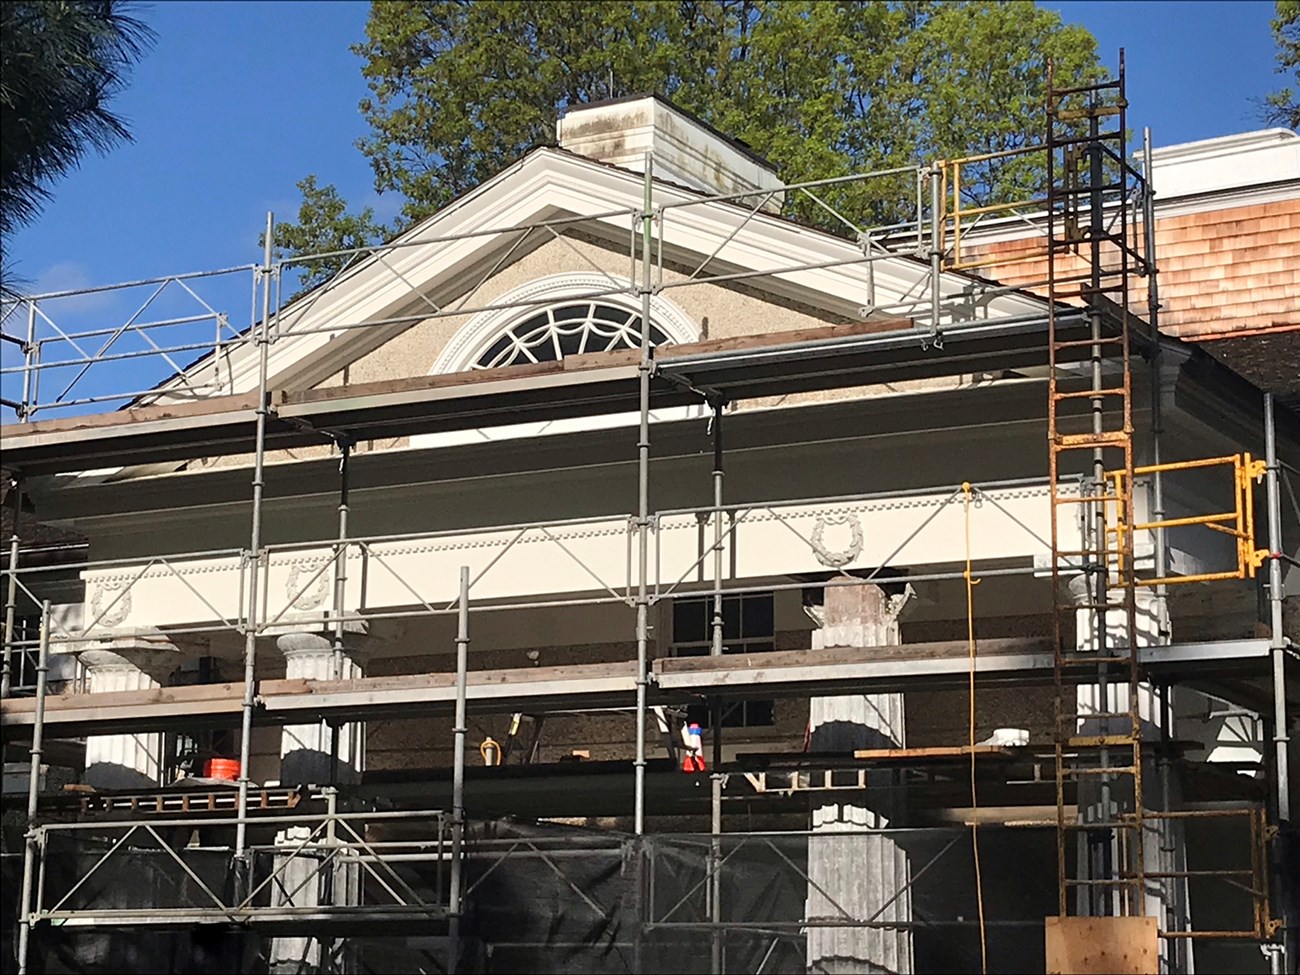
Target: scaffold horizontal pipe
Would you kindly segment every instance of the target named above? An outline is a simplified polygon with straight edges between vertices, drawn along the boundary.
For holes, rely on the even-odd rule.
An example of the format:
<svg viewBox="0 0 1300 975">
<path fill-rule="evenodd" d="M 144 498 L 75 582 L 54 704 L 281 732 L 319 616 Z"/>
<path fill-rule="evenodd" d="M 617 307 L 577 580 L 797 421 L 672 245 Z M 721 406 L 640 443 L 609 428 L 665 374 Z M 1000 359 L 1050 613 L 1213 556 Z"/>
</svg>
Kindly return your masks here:
<svg viewBox="0 0 1300 975">
<path fill-rule="evenodd" d="M 202 314 L 196 314 L 167 319 L 144 321 L 131 321 L 124 325 L 59 333 L 38 338 L 35 344 L 42 345 L 68 344 L 72 338 L 90 338 L 111 335 L 123 335 L 133 332 L 147 332 L 151 330 L 201 322 L 208 322 L 221 317 L 221 313 L 209 310 Z"/>
<path fill-rule="evenodd" d="M 279 327 L 283 330 L 276 333 L 278 342 L 300 337 L 335 333 L 370 328 L 380 328 L 392 325 L 408 325 L 428 320 L 451 317 L 457 317 L 487 312 L 543 307 L 554 303 L 554 298 L 535 298 L 503 303 L 494 303 L 480 306 L 431 308 L 414 314 L 369 319 L 351 322 L 333 322 L 318 327 L 306 328 L 295 327 L 293 322 L 302 320 L 306 313 L 294 313 L 291 305 L 280 318 L 291 320 Z M 586 291 L 568 296 L 571 300 L 589 300 L 618 295 L 632 294 L 631 286 L 620 286 L 590 291 Z"/>
<path fill-rule="evenodd" d="M 770 188 L 775 192 L 783 192 L 862 182 L 872 179 L 908 174 L 914 175 L 924 167 L 913 165 L 887 169 L 783 185 Z M 664 211 L 723 202 L 743 201 L 769 191 L 765 188 L 721 194 L 702 194 L 696 199 L 659 204 L 657 210 Z"/>
<path fill-rule="evenodd" d="M 1129 526 L 1108 528 L 1109 532 L 1114 533 L 1118 531 L 1128 532 L 1203 525 L 1212 526 L 1225 521 L 1235 521 L 1241 514 L 1237 511 L 1230 512 L 1170 519 L 1164 519 L 1157 521 L 1137 523 Z"/>
<path fill-rule="evenodd" d="M 837 918 L 807 918 L 794 921 L 753 921 L 731 920 L 714 922 L 706 921 L 645 921 L 645 929 L 709 930 L 762 931 L 787 933 L 817 928 L 834 928 L 888 930 L 923 930 L 937 928 L 978 927 L 981 923 L 990 928 L 1030 928 L 1042 931 L 1043 919 L 1027 920 L 992 918 L 984 920 L 959 918 L 900 921 L 873 921 Z"/>
<path fill-rule="evenodd" d="M 348 545 L 371 545 L 463 536 L 581 526 L 621 521 L 631 523 L 634 516 L 628 513 L 616 512 L 609 515 L 560 519 L 540 520 L 476 527 L 349 537 L 344 542 Z M 323 545 L 336 546 L 341 542 L 335 538 L 308 541 L 275 543 L 264 546 L 263 550 L 269 557 L 279 553 L 317 548 Z"/>
<path fill-rule="evenodd" d="M 248 822 L 263 822 L 277 826 L 318 824 L 331 820 L 350 822 L 358 821 L 363 822 L 393 820 L 426 820 L 435 822 L 450 816 L 445 810 L 385 810 L 306 814 L 284 814 L 279 810 L 267 810 L 263 816 L 256 816 L 259 810 L 250 807 Z M 238 817 L 221 817 L 193 816 L 191 817 L 120 819 L 38 824 L 35 830 L 45 833 L 108 831 L 146 827 L 161 828 L 182 827 L 198 823 L 214 826 L 235 826 L 240 821 Z"/>
<path fill-rule="evenodd" d="M 21 305 L 38 304 L 48 300 L 57 299 L 160 284 L 165 284 L 175 281 L 185 281 L 231 274 L 259 271 L 259 265 L 247 264 L 210 270 L 196 271 L 150 278 L 43 293 L 19 298 L 14 304 Z"/>
<path fill-rule="evenodd" d="M 1204 573 L 1179 576 L 1174 575 L 1152 578 L 1145 578 L 1139 577 L 1134 580 L 1134 585 L 1143 587 L 1231 580 L 1245 578 L 1244 571 L 1224 571 L 1216 573 Z"/>
<path fill-rule="evenodd" d="M 661 292 L 703 284 L 751 279 L 759 277 L 777 277 L 782 275 L 829 269 L 846 266 L 869 264 L 873 262 L 917 255 L 915 251 L 907 251 L 893 252 L 888 255 L 862 256 L 764 269 L 707 276 L 700 276 L 680 281 L 665 281 L 658 286 L 657 290 Z M 916 304 L 924 304 L 925 298 L 917 298 Z M 877 311 L 884 310 L 882 305 Z"/>
<path fill-rule="evenodd" d="M 238 548 L 222 548 L 224 549 L 195 550 L 157 555 L 128 557 L 121 559 L 100 559 L 61 564 L 52 566 L 20 566 L 17 570 L 18 575 L 65 572 L 77 570 L 118 569 L 165 564 L 180 561 L 219 558 L 242 557 L 247 550 Z M 30 550 L 23 548 L 24 554 Z"/>
<path fill-rule="evenodd" d="M 0 369 L 0 373 L 9 375 L 58 369 L 63 369 L 100 363 L 164 356 L 169 353 L 230 348 L 246 344 L 244 338 L 226 340 L 188 343 L 160 348 L 82 357 L 78 359 L 58 360 L 50 362 L 39 362 L 29 366 L 12 366 Z M 161 391 L 156 387 L 151 387 L 141 392 L 119 393 L 81 402 L 102 401 L 155 394 L 165 394 L 172 391 Z M 41 344 L 62 344 L 66 339 L 42 339 Z M 56 400 L 57 405 L 71 405 L 72 401 Z M 86 337 L 76 333 L 75 338 Z"/>
<path fill-rule="evenodd" d="M 661 509 L 653 513 L 654 518 L 695 515 L 720 510 L 724 512 L 813 505 L 838 504 L 921 497 L 956 491 L 964 482 L 958 481 L 919 488 L 910 488 L 817 497 L 805 497 L 725 504 L 719 508 L 712 505 Z M 1002 490 L 1014 490 L 1029 487 L 1041 487 L 1046 491 L 1048 483 L 1045 477 L 1026 477 L 985 481 L 971 484 L 972 490 L 988 492 Z M 1059 484 L 1083 484 L 1083 476 L 1067 475 L 1060 479 Z"/>
<path fill-rule="evenodd" d="M 291 267 L 325 259 L 390 252 L 418 246 L 513 234 L 528 230 L 562 226 L 594 220 L 606 220 L 618 217 L 634 217 L 639 212 L 636 208 L 624 207 L 614 209 L 554 218 L 460 233 L 421 237 L 417 239 L 395 241 L 363 247 L 334 250 L 294 256 L 280 260 L 276 267 L 281 268 Z"/>
<path fill-rule="evenodd" d="M 1156 465 L 1139 466 L 1135 467 L 1133 472 L 1135 476 L 1140 476 L 1160 472 L 1167 472 L 1196 469 L 1214 466 L 1235 466 L 1241 464 L 1243 459 L 1242 455 L 1229 455 L 1172 462 Z M 1109 476 L 1122 475 L 1122 472 L 1109 472 Z"/>
</svg>

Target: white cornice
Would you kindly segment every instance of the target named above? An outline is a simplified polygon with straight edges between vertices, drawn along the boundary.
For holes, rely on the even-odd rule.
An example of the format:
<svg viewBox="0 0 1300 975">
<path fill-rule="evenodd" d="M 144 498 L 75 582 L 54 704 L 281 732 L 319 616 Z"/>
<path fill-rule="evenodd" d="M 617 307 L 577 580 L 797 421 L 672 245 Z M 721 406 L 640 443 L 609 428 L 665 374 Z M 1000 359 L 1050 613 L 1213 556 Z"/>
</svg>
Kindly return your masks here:
<svg viewBox="0 0 1300 975">
<path fill-rule="evenodd" d="M 1153 162 L 1156 166 L 1166 162 L 1240 156 L 1244 152 L 1249 152 L 1273 149 L 1282 146 L 1300 145 L 1300 135 L 1282 126 L 1268 129 L 1238 133 L 1201 140 L 1153 148 L 1151 153 Z"/>
</svg>

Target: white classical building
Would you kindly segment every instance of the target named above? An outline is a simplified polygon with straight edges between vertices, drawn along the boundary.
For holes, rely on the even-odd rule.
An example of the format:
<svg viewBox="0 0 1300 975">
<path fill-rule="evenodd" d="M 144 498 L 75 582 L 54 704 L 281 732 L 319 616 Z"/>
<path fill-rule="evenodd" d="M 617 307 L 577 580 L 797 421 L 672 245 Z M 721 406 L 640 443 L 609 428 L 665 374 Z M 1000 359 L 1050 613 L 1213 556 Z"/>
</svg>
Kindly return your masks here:
<svg viewBox="0 0 1300 975">
<path fill-rule="evenodd" d="M 360 802 L 400 805 L 423 787 L 428 804 L 449 807 L 460 569 L 469 568 L 468 754 L 475 767 L 508 746 L 504 764 L 468 775 L 466 813 L 651 833 L 722 832 L 800 831 L 806 919 L 846 916 L 865 925 L 812 925 L 769 957 L 818 972 L 979 970 L 971 919 L 969 858 L 922 878 L 939 832 L 987 822 L 984 871 L 989 916 L 1028 927 L 990 928 L 990 951 L 1005 970 L 1041 964 L 1041 917 L 1056 913 L 1052 566 L 1062 550 L 1086 550 L 1086 525 L 1062 513 L 1091 468 L 1081 452 L 1048 481 L 1046 298 L 1013 272 L 934 270 L 920 210 L 913 225 L 835 233 L 781 215 L 783 203 L 846 213 L 838 184 L 791 190 L 758 155 L 656 97 L 572 108 L 557 125 L 557 146 L 538 148 L 377 252 L 358 255 L 330 282 L 304 294 L 134 402 L 132 412 L 6 425 L 4 448 L 37 520 L 84 536 L 84 562 L 33 568 L 17 601 L 52 600 L 51 650 L 80 662 L 85 687 L 47 702 L 45 734 L 85 737 L 80 783 L 126 795 L 174 788 L 181 759 L 248 756 L 249 789 L 331 785 Z M 1139 710 L 1150 737 L 1173 740 L 1144 776 L 1150 808 L 1258 802 L 1264 772 L 1269 644 L 1254 565 L 1247 577 L 1170 588 L 1167 599 L 1139 592 L 1135 638 L 1154 674 L 1190 686 L 1144 695 Z M 1197 346 L 1169 338 L 1155 361 L 1134 354 L 1131 398 L 1136 464 L 1263 453 L 1262 397 L 1254 386 Z M 1255 206 L 1300 219 L 1298 140 L 1269 133 L 1208 154 L 1165 150 L 1177 219 Z M 1148 910 L 1166 930 L 1244 924 L 1215 888 L 1177 875 L 1219 865 L 1218 844 L 1243 841 L 1238 822 L 1155 828 L 1147 842 Z M 1233 463 L 1167 475 L 1159 517 L 1183 520 L 1252 506 Z M 1233 574 L 1243 553 L 1233 534 L 1184 523 L 1167 531 L 1170 575 Z M 326 967 L 328 937 L 278 934 L 266 962 L 280 972 Z M 702 720 L 706 766 L 722 758 L 726 779 L 680 773 L 682 723 Z M 980 811 L 963 779 L 971 729 L 1009 771 L 982 771 Z M 1215 941 L 1195 944 L 1201 967 L 1257 965 L 1258 951 Z M 643 341 L 655 350 L 645 469 L 639 403 Z M 1278 405 L 1278 452 L 1300 465 L 1300 420 Z M 731 934 L 685 966 L 709 970 L 710 950 L 748 961 L 752 939 Z M 1187 943 L 1166 938 L 1161 971 L 1192 971 Z M 1222 186 L 1223 153 L 1251 152 L 1251 171 Z M 1139 571 L 1157 565 L 1153 532 L 1134 529 Z M 1061 388 L 1089 377 L 1082 350 L 1059 365 Z M 702 921 L 730 920 L 730 888 L 714 890 Z M 1082 349 L 1087 321 L 1065 304 L 1053 311 Z M 1136 525 L 1158 518 L 1144 477 L 1134 493 Z M 1126 709 L 1083 684 L 1080 713 Z M 34 705 L 5 700 L 5 725 L 29 728 Z M 1085 607 L 1070 641 L 1096 649 L 1097 629 Z M 1110 645 L 1128 640 L 1123 610 L 1109 610 Z M 637 693 L 645 692 L 657 718 L 637 728 Z M 1000 223 L 982 246 L 1024 240 Z M 260 552 L 249 560 L 255 492 Z M 651 661 L 649 684 L 638 684 L 638 651 Z M 335 875 L 332 890 L 356 890 L 356 875 Z M 1300 269 L 1300 235 L 1281 254 Z M 714 580 L 727 589 L 715 629 Z M 267 452 L 254 468 L 259 423 Z M 879 753 L 908 748 L 911 764 Z"/>
</svg>

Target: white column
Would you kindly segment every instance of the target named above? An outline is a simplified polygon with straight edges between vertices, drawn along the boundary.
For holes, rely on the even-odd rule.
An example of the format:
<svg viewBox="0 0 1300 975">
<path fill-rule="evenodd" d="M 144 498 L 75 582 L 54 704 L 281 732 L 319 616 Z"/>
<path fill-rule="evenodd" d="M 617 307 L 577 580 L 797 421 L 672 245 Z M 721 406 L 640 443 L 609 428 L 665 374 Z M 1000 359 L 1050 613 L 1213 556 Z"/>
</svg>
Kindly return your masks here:
<svg viewBox="0 0 1300 975">
<path fill-rule="evenodd" d="M 900 781 L 892 771 L 869 772 L 867 793 L 852 803 L 827 802 L 812 809 L 811 828 L 816 835 L 809 839 L 809 888 L 805 912 L 808 918 L 842 918 L 841 909 L 854 917 L 906 923 L 911 921 L 910 870 L 907 854 L 890 835 L 859 833 L 864 829 L 900 828 L 906 809 Z M 891 693 L 812 698 L 810 702 L 810 747 L 812 751 L 849 751 L 865 748 L 905 747 L 904 695 Z M 835 927 L 807 928 L 808 972 L 846 975 L 912 972 L 912 936 L 908 929 Z M 826 586 L 822 625 L 813 634 L 812 649 L 841 646 L 852 647 L 892 646 L 901 643 L 897 619 L 907 596 L 888 597 L 879 586 Z"/>
<path fill-rule="evenodd" d="M 345 723 L 338 727 L 338 762 L 334 765 L 334 729 L 324 720 L 308 724 L 288 725 L 282 729 L 280 784 L 327 786 L 332 781 L 344 786 L 359 782 L 363 766 L 363 724 Z M 273 887 L 276 906 L 309 907 L 358 903 L 361 880 L 357 864 L 346 862 L 340 853 L 324 871 L 320 867 L 337 832 L 328 828 L 320 831 L 311 841 L 312 849 L 285 863 L 277 858 L 280 883 Z M 276 644 L 286 659 L 286 679 L 334 680 L 363 677 L 362 668 L 352 647 L 337 660 L 332 638 L 317 633 L 295 632 L 277 636 Z M 274 975 L 304 975 L 321 970 L 324 938 L 277 937 L 271 942 L 269 971 Z M 309 838 L 314 830 L 308 826 L 294 826 L 277 833 L 275 844 L 295 849 Z M 343 842 L 352 838 L 344 832 L 336 838 Z"/>
<path fill-rule="evenodd" d="M 333 729 L 324 720 L 308 724 L 288 725 L 282 730 L 280 783 L 284 785 L 327 784 L 331 781 Z M 363 670 L 352 647 L 343 654 L 336 674 L 335 653 L 332 638 L 316 633 L 295 632 L 278 636 L 275 643 L 286 659 L 286 679 L 343 680 L 363 677 Z M 357 722 L 339 726 L 337 780 L 341 785 L 359 782 L 363 761 L 363 726 Z"/>
<path fill-rule="evenodd" d="M 79 660 L 86 668 L 88 692 L 98 693 L 151 690 L 167 684 L 182 662 L 182 653 L 172 644 L 162 639 L 128 638 L 80 651 Z M 163 733 L 143 733 L 90 736 L 86 739 L 85 784 L 104 789 L 153 788 L 163 784 Z"/>
</svg>

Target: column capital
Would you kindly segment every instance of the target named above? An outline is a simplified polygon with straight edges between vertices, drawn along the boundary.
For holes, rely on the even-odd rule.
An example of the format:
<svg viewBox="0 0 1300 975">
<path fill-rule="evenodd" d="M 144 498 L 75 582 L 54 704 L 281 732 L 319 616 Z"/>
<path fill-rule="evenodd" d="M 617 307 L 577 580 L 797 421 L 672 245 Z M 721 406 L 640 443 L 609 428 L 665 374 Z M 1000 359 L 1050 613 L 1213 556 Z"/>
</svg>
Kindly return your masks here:
<svg viewBox="0 0 1300 975">
<path fill-rule="evenodd" d="M 321 633 L 305 631 L 283 632 L 275 636 L 276 647 L 287 659 L 320 654 L 333 654 L 333 640 Z"/>
<path fill-rule="evenodd" d="M 95 643 L 78 652 L 79 661 L 90 670 L 99 672 L 122 671 L 137 671 L 142 672 L 161 684 L 166 682 L 170 675 L 179 668 L 185 656 L 177 646 L 163 637 L 154 638 L 134 637 Z"/>
<path fill-rule="evenodd" d="M 278 639 L 283 636 L 291 636 L 297 634 L 312 634 L 332 641 L 336 625 L 319 619 L 315 620 L 284 620 L 262 627 L 259 631 L 259 635 Z M 369 636 L 369 623 L 365 620 L 348 620 L 343 623 L 345 638 Z"/>
<path fill-rule="evenodd" d="M 275 637 L 276 647 L 290 665 L 320 659 L 332 659 L 335 647 L 334 635 L 316 631 L 299 630 L 279 633 Z M 347 632 L 344 639 L 344 656 L 355 664 L 360 664 L 366 657 L 370 641 L 363 631 Z"/>
<path fill-rule="evenodd" d="M 910 583 L 900 592 L 890 596 L 881 584 L 864 582 L 859 584 L 827 585 L 824 589 L 823 605 L 820 612 L 808 614 L 820 624 L 812 635 L 812 649 L 821 649 L 834 646 L 871 647 L 900 644 L 899 617 L 915 593 Z"/>
</svg>

